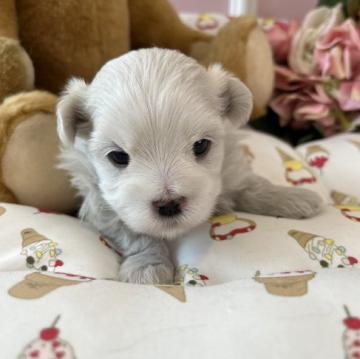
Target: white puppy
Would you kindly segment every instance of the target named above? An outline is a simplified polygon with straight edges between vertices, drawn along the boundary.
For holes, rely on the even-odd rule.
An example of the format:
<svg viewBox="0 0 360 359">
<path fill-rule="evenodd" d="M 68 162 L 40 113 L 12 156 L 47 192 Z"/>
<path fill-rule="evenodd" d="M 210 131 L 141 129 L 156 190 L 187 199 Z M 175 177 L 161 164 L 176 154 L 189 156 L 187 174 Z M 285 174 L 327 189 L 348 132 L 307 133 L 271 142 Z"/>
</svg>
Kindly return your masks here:
<svg viewBox="0 0 360 359">
<path fill-rule="evenodd" d="M 227 73 L 217 64 L 205 69 L 194 60 L 174 51 L 154 48 L 132 52 L 106 63 L 89 86 L 79 79 L 71 80 L 58 105 L 58 131 L 62 144 L 62 167 L 69 171 L 74 185 L 83 199 L 80 215 L 84 220 L 91 223 L 123 253 L 125 258 L 121 266 L 119 280 L 138 283 L 168 283 L 173 281 L 173 265 L 164 239 L 171 239 L 184 233 L 207 220 L 211 215 L 237 210 L 267 215 L 297 218 L 312 217 L 321 210 L 322 202 L 318 195 L 308 190 L 275 186 L 265 179 L 253 174 L 242 151 L 239 128 L 247 122 L 252 108 L 252 98 L 248 89 L 236 78 Z"/>
</svg>

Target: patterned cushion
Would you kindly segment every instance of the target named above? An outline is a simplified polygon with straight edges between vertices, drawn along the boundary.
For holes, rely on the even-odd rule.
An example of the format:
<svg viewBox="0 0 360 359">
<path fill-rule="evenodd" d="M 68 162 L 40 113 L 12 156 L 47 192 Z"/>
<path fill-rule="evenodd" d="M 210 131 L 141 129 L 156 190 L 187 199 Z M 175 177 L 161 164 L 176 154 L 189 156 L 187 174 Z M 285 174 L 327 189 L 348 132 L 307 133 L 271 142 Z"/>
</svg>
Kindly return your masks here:
<svg viewBox="0 0 360 359">
<path fill-rule="evenodd" d="M 122 257 L 112 249 L 110 244 L 89 227 L 70 217 L 23 206 L 0 203 L 0 266 L 1 358 L 164 358 L 195 358 L 200 356 L 208 358 L 287 358 L 302 359 L 307 357 L 328 358 L 360 358 L 360 227 L 359 174 L 360 152 L 357 145 L 360 135 L 345 135 L 305 145 L 296 150 L 269 136 L 245 130 L 243 141 L 247 155 L 255 172 L 283 185 L 308 188 L 320 193 L 329 205 L 319 217 L 305 220 L 293 220 L 260 216 L 243 213 L 233 213 L 212 219 L 183 238 L 169 243 L 177 267 L 176 284 L 171 286 L 143 286 L 126 284 L 115 281 Z"/>
</svg>

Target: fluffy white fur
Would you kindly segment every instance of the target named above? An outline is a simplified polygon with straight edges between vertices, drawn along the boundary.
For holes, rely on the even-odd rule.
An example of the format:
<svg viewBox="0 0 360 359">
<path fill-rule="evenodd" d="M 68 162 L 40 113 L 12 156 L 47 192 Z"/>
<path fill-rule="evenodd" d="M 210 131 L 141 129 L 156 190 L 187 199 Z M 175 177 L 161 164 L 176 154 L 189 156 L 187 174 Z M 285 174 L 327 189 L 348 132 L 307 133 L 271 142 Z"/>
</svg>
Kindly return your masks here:
<svg viewBox="0 0 360 359">
<path fill-rule="evenodd" d="M 61 166 L 69 171 L 74 185 L 83 199 L 80 215 L 84 220 L 92 224 L 113 242 L 124 255 L 119 276 L 119 280 L 140 283 L 170 283 L 173 279 L 173 267 L 165 241 L 184 233 L 207 220 L 212 214 L 238 210 L 268 215 L 296 218 L 310 217 L 321 211 L 322 201 L 315 193 L 303 189 L 279 187 L 253 174 L 242 151 L 239 128 L 247 122 L 252 106 L 251 93 L 239 80 L 227 73 L 218 64 L 205 69 L 189 58 L 175 51 L 154 48 L 131 52 L 106 64 L 89 86 L 79 79 L 71 80 L 58 105 L 58 131 L 62 144 Z M 185 196 L 187 204 L 180 215 L 168 218 L 160 217 L 151 202 Z M 120 149 L 126 151 L 130 157 L 130 164 L 125 168 L 117 168 L 107 157 L 109 152 Z M 193 143 L 205 138 L 211 141 L 211 149 L 204 158 L 196 159 L 193 153 Z"/>
</svg>

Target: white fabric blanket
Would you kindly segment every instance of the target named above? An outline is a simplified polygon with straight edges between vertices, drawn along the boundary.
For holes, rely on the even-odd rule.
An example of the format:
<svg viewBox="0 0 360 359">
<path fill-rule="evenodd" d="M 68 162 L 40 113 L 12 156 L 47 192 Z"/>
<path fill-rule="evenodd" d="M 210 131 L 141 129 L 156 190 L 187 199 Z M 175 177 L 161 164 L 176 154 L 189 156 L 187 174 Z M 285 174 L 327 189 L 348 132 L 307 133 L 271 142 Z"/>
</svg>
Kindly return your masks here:
<svg viewBox="0 0 360 359">
<path fill-rule="evenodd" d="M 360 134 L 350 134 L 308 144 L 294 150 L 277 139 L 251 131 L 245 131 L 244 146 L 255 171 L 282 185 L 307 187 L 321 194 L 328 203 L 326 210 L 318 217 L 306 220 L 291 220 L 236 213 L 214 218 L 185 237 L 169 244 L 178 269 L 175 285 L 158 287 L 126 284 L 115 281 L 120 263 L 120 255 L 111 248 L 111 243 L 74 218 L 28 207 L 0 203 L 0 358 L 110 358 L 248 358 L 360 358 L 360 155 Z"/>
</svg>

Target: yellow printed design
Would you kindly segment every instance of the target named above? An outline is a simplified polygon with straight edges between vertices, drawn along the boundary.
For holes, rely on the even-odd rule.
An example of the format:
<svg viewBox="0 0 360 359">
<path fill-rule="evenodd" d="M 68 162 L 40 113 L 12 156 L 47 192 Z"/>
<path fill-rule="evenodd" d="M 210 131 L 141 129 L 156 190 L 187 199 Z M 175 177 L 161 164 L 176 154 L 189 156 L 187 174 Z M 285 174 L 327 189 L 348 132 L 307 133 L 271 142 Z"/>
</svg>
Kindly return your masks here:
<svg viewBox="0 0 360 359">
<path fill-rule="evenodd" d="M 29 228 L 25 229 L 21 232 L 22 240 L 22 249 L 21 254 L 26 257 L 26 264 L 28 268 L 35 269 L 39 271 L 50 271 L 54 272 L 58 267 L 62 267 L 64 263 L 59 257 L 62 252 L 57 243 L 43 236 L 33 229 Z"/>
<path fill-rule="evenodd" d="M 238 217 L 236 214 L 229 214 L 215 217 L 210 220 L 211 224 L 210 235 L 212 239 L 218 241 L 222 241 L 232 239 L 239 235 L 251 232 L 256 229 L 256 224 L 253 220 Z"/>
<path fill-rule="evenodd" d="M 287 182 L 295 186 L 300 186 L 306 184 L 312 184 L 316 182 L 316 179 L 309 169 L 305 165 L 302 161 L 295 159 L 279 148 L 276 148 L 283 162 L 283 165 L 285 169 L 285 177 Z"/>
<path fill-rule="evenodd" d="M 4 215 L 6 211 L 6 209 L 5 208 L 0 206 L 0 216 Z"/>
<path fill-rule="evenodd" d="M 219 23 L 212 15 L 207 13 L 204 13 L 199 15 L 197 20 L 196 22 L 196 26 L 199 30 L 204 31 L 208 30 L 212 30 L 216 29 L 219 25 Z"/>
<path fill-rule="evenodd" d="M 352 221 L 359 223 L 360 221 L 360 203 L 359 199 L 354 196 L 349 195 L 339 192 L 335 191 L 331 191 L 331 196 L 333 200 L 335 208 L 339 209 L 344 216 Z"/>
<path fill-rule="evenodd" d="M 314 234 L 303 232 L 296 230 L 291 230 L 287 233 L 295 239 L 298 243 L 305 251 L 308 255 L 310 259 L 318 261 L 321 266 L 325 268 L 331 267 L 344 268 L 342 267 L 354 266 L 358 264 L 358 259 L 352 256 L 347 255 L 345 246 L 338 246 L 333 239 L 326 238 L 322 236 Z"/>
</svg>

